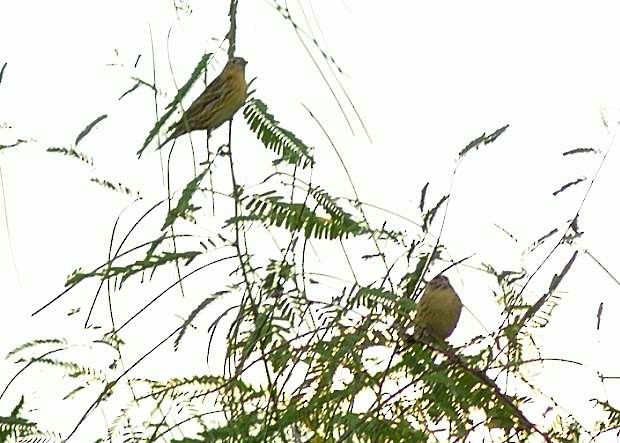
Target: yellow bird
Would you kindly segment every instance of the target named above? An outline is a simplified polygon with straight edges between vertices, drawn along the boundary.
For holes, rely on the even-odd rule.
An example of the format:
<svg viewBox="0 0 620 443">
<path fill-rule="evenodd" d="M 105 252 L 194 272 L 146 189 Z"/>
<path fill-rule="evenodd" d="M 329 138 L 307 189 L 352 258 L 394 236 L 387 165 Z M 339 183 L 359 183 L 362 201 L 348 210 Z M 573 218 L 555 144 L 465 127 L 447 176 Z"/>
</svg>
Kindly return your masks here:
<svg viewBox="0 0 620 443">
<path fill-rule="evenodd" d="M 413 323 L 415 327 L 414 337 L 420 338 L 426 335 L 432 338 L 443 341 L 449 337 L 456 327 L 459 320 L 462 308 L 462 303 L 459 297 L 451 285 L 447 277 L 443 275 L 438 275 L 431 280 L 425 287 L 423 294 L 418 303 L 415 317 Z"/>
<path fill-rule="evenodd" d="M 245 78 L 245 68 L 247 61 L 240 57 L 233 57 L 226 65 L 218 76 L 208 85 L 200 96 L 192 103 L 179 120 L 170 129 L 171 133 L 161 145 L 161 147 L 171 140 L 195 130 L 206 130 L 210 133 L 227 121 L 231 120 L 234 115 L 243 105 L 247 97 L 247 86 Z"/>
</svg>

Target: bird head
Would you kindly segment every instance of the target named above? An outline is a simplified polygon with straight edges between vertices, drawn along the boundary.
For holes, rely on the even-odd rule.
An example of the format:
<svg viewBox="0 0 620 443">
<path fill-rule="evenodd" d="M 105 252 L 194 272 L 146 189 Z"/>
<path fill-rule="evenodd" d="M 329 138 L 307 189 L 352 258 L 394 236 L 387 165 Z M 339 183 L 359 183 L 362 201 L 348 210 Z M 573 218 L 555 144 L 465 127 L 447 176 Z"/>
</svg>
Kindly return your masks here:
<svg viewBox="0 0 620 443">
<path fill-rule="evenodd" d="M 429 288 L 431 288 L 438 289 L 444 287 L 451 287 L 451 285 L 448 278 L 444 275 L 436 275 L 428 284 Z"/>
<path fill-rule="evenodd" d="M 247 63 L 247 62 L 244 58 L 240 57 L 233 57 L 228 63 L 233 66 L 239 67 L 239 68 L 243 69 Z"/>
</svg>

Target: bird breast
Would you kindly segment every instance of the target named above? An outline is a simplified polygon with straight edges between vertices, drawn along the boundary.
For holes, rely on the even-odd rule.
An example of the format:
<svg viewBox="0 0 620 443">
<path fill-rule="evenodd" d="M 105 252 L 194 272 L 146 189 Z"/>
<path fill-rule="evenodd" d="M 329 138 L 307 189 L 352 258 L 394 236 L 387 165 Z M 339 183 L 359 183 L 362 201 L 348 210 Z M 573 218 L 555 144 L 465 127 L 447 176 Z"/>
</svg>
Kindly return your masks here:
<svg viewBox="0 0 620 443">
<path fill-rule="evenodd" d="M 438 339 L 445 339 L 450 336 L 456 327 L 462 310 L 462 302 L 454 290 L 449 286 L 425 291 L 419 302 L 414 324 L 422 329 L 427 333 Z"/>
</svg>

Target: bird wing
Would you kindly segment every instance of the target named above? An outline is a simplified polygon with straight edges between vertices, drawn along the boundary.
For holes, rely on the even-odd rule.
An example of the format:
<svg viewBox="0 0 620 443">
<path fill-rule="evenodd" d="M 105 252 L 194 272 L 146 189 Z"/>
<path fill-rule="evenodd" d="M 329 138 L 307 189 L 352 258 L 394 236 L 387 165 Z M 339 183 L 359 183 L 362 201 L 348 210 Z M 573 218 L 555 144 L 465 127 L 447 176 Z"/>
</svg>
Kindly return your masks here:
<svg viewBox="0 0 620 443">
<path fill-rule="evenodd" d="M 171 129 L 173 130 L 171 137 L 175 137 L 188 132 L 186 128 L 196 129 L 199 122 L 204 119 L 205 111 L 218 101 L 226 89 L 226 85 L 228 76 L 225 68 L 205 89 L 194 101 L 178 121 L 174 125 Z"/>
</svg>

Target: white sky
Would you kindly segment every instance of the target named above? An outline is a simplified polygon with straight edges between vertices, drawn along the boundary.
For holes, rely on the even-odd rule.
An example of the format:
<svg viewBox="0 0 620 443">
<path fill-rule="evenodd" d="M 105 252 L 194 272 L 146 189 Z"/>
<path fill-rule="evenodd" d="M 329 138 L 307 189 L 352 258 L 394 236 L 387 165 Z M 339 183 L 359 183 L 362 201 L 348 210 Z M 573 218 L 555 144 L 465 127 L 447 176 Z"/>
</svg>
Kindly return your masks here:
<svg viewBox="0 0 620 443">
<path fill-rule="evenodd" d="M 278 120 L 317 150 L 319 163 L 314 180 L 335 194 L 352 195 L 335 156 L 301 103 L 319 116 L 343 155 L 362 199 L 415 218 L 420 188 L 430 180 L 429 201 L 435 201 L 448 190 L 456 155 L 470 140 L 510 123 L 510 129 L 495 143 L 467 157 L 457 175 L 443 237 L 453 258 L 476 254 L 471 264 L 492 263 L 498 268 L 520 267 L 520 252 L 547 231 L 572 217 L 586 191 L 586 183 L 554 198 L 551 193 L 565 183 L 582 176 L 592 177 L 601 156 L 562 157 L 561 152 L 580 147 L 608 150 L 620 105 L 620 66 L 617 55 L 620 32 L 617 25 L 618 2 L 521 1 L 413 2 L 391 0 L 382 2 L 312 1 L 321 31 L 316 26 L 308 0 L 302 1 L 314 33 L 345 73 L 340 78 L 373 137 L 370 144 L 340 90 L 336 89 L 356 132 L 352 135 L 323 81 L 290 27 L 266 1 L 239 2 L 237 53 L 248 60 L 247 74 Z M 121 182 L 140 192 L 147 202 L 130 208 L 122 224 L 126 231 L 145 208 L 165 195 L 160 176 L 159 155 L 150 148 L 140 161 L 134 156 L 154 122 L 153 95 L 144 87 L 118 102 L 117 98 L 133 84 L 130 74 L 152 81 L 149 24 L 153 32 L 158 86 L 163 93 L 160 110 L 176 92 L 166 56 L 166 37 L 170 27 L 170 55 L 177 84 L 183 83 L 203 53 L 215 50 L 227 29 L 228 1 L 193 2 L 193 14 L 176 16 L 170 1 L 49 2 L 21 0 L 0 5 L 0 64 L 8 63 L 0 88 L 0 121 L 13 129 L 0 129 L 0 144 L 10 144 L 17 138 L 34 138 L 36 142 L 0 152 L 9 235 L 4 217 L 0 217 L 0 355 L 25 340 L 76 333 L 96 286 L 86 285 L 34 320 L 29 314 L 63 289 L 64 278 L 78 265 L 86 269 L 104 260 L 115 216 L 133 200 L 88 183 L 91 175 Z M 543 388 L 577 417 L 590 419 L 589 398 L 597 397 L 620 404 L 620 390 L 612 381 L 602 390 L 595 373 L 620 376 L 616 347 L 620 288 L 585 255 L 580 255 L 561 289 L 562 300 L 549 327 L 540 334 L 546 356 L 575 359 L 588 365 L 576 372 L 566 365 L 547 366 L 539 377 Z M 615 275 L 620 275 L 616 236 L 619 153 L 614 145 L 582 211 L 580 248 L 589 250 Z M 468 309 L 490 330 L 497 324 L 490 279 L 465 268 L 450 276 Z M 259 148 L 238 117 L 235 135 L 249 150 L 237 155 L 242 181 L 251 184 L 258 168 L 267 167 L 272 158 Z M 74 160 L 43 152 L 49 146 L 69 146 L 88 123 L 103 113 L 110 115 L 77 146 L 95 159 L 96 169 L 89 170 Z M 535 301 L 569 256 L 565 251 L 544 267 L 526 296 Z M 127 316 L 170 280 L 160 276 L 149 289 L 132 288 Z M 465 313 L 452 341 L 461 343 L 484 331 L 471 314 Z M 191 174 L 188 158 L 178 146 L 175 184 L 180 187 Z M 201 296 L 180 303 L 175 293 L 169 297 L 176 315 L 186 314 Z M 152 328 L 171 308 L 162 303 L 140 327 Z M 0 360 L 0 388 L 17 368 Z M 498 223 L 521 240 L 517 249 L 493 224 Z M 605 303 L 601 332 L 594 330 L 599 302 Z M 9 411 L 18 389 L 0 403 L 0 415 Z M 533 269 L 552 243 L 524 262 Z M 68 320 L 64 312 L 81 305 L 80 319 Z M 154 344 L 166 331 L 154 330 L 144 343 Z M 291 1 L 299 25 L 308 29 L 296 3 Z M 209 76 L 219 71 L 226 56 L 221 52 Z M 130 69 L 139 53 L 142 57 L 136 70 Z M 601 112 L 608 119 L 609 131 L 602 125 Z M 57 374 L 39 372 L 52 381 Z"/>
</svg>

